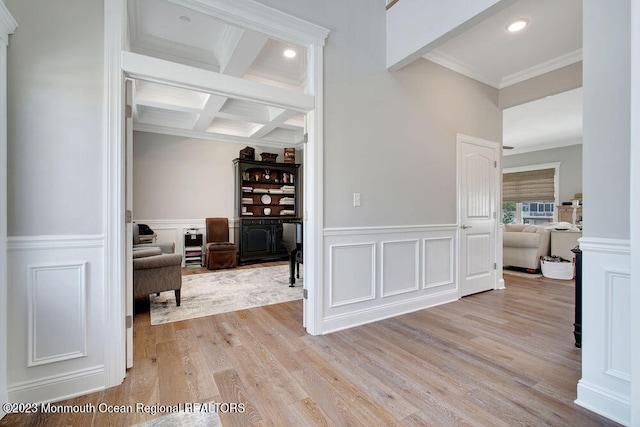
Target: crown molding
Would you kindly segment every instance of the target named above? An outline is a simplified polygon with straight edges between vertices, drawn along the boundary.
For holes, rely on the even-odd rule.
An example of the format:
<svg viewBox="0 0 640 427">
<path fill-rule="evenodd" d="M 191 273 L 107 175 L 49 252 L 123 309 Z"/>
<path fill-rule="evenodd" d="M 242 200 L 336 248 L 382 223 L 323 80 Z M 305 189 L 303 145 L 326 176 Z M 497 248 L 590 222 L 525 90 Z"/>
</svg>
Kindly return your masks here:
<svg viewBox="0 0 640 427">
<path fill-rule="evenodd" d="M 450 56 L 445 54 L 437 49 L 435 49 L 422 56 L 423 58 L 473 79 L 486 84 L 495 88 L 499 88 L 500 82 L 485 75 L 484 75 L 473 68 Z"/>
<path fill-rule="evenodd" d="M 3 1 L 0 1 L 0 39 L 5 45 L 9 44 L 8 36 L 14 33 L 18 26 L 18 24 L 10 13 Z"/>
<path fill-rule="evenodd" d="M 482 74 L 474 68 L 436 49 L 424 55 L 423 58 L 471 78 L 491 86 L 497 89 L 501 89 L 527 80 L 583 60 L 583 53 L 582 48 L 561 56 L 505 77 L 499 81 Z"/>
<path fill-rule="evenodd" d="M 307 45 L 314 44 L 324 46 L 325 40 L 329 33 L 328 29 L 293 16 L 251 0 L 166 0 L 172 3 L 188 8 L 244 28 L 248 28 L 288 42 Z"/>
<path fill-rule="evenodd" d="M 548 61 L 542 63 L 525 70 L 513 74 L 505 77 L 501 80 L 499 88 L 500 89 L 519 83 L 538 76 L 555 70 L 583 60 L 583 49 L 581 48 Z"/>
</svg>

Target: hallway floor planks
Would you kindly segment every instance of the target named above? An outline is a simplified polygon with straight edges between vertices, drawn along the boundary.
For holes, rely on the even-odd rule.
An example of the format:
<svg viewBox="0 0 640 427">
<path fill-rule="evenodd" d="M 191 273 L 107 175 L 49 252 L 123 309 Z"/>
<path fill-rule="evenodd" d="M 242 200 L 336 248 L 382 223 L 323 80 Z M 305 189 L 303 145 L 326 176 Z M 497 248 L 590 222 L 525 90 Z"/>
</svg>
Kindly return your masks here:
<svg viewBox="0 0 640 427">
<path fill-rule="evenodd" d="M 456 302 L 323 336 L 308 336 L 302 327 L 302 302 L 298 301 L 155 326 L 151 326 L 148 311 L 137 312 L 134 324 L 134 366 L 121 386 L 65 401 L 69 405 L 106 403 L 116 405 L 154 404 L 173 405 L 195 402 L 245 403 L 244 413 L 219 413 L 224 426 L 270 425 L 285 426 L 319 425 L 340 426 L 446 425 L 503 426 L 519 425 L 584 426 L 607 426 L 616 424 L 574 404 L 577 382 L 580 377 L 580 350 L 575 348 L 573 338 L 573 283 L 542 278 L 531 279 L 505 275 L 507 289 L 473 295 Z M 134 412 L 127 414 L 11 414 L 0 421 L 0 425 L 49 426 L 130 425 L 156 417 Z"/>
</svg>

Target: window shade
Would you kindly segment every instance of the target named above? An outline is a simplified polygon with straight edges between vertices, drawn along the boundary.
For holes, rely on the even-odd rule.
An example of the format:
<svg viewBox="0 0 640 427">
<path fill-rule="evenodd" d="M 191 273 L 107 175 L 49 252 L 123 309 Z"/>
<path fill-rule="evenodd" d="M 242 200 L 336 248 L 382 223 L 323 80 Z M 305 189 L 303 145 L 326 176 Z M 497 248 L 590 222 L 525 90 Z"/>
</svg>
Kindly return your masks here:
<svg viewBox="0 0 640 427">
<path fill-rule="evenodd" d="M 516 203 L 523 202 L 530 202 L 555 201 L 555 169 L 543 169 L 541 170 L 536 170 L 503 174 L 503 202 L 512 202 Z"/>
</svg>

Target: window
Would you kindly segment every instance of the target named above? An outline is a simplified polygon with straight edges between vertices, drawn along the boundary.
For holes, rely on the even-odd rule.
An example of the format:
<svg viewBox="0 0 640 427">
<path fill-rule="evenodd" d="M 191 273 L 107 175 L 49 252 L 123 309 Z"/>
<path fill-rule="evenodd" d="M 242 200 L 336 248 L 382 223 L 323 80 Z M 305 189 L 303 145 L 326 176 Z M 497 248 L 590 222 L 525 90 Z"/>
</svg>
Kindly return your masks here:
<svg viewBox="0 0 640 427">
<path fill-rule="evenodd" d="M 518 168 L 508 169 L 503 170 L 503 202 L 502 219 L 504 224 L 531 224 L 535 225 L 556 221 L 556 211 L 555 207 L 558 202 L 557 197 L 559 163 Z"/>
</svg>

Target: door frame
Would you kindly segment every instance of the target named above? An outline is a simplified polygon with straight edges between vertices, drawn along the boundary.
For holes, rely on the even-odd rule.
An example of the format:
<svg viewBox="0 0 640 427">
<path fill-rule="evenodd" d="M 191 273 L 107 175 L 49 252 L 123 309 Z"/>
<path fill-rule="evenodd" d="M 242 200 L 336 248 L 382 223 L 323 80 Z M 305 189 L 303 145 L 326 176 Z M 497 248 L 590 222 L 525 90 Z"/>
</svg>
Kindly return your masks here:
<svg viewBox="0 0 640 427">
<path fill-rule="evenodd" d="M 8 350 L 7 329 L 8 331 L 7 306 L 8 278 L 8 251 L 7 247 L 8 233 L 7 215 L 8 211 L 7 154 L 7 108 L 7 51 L 9 43 L 9 35 L 14 33 L 17 27 L 17 23 L 11 15 L 5 4 L 0 2 L 0 129 L 4 129 L 0 134 L 0 172 L 0 210 L 0 258 L 0 390 L 0 402 L 8 402 L 8 373 L 7 368 Z M 0 419 L 7 412 L 0 408 Z"/>
<path fill-rule="evenodd" d="M 319 334 L 323 263 L 323 224 L 322 205 L 323 183 L 323 147 L 322 130 L 323 126 L 322 71 L 323 46 L 329 30 L 258 3 L 226 0 L 170 0 L 174 3 L 214 16 L 220 17 L 238 26 L 260 31 L 270 36 L 307 47 L 309 64 L 308 94 L 314 97 L 314 105 L 307 113 L 307 130 L 308 136 L 304 151 L 304 214 L 305 287 L 308 293 L 308 299 L 304 301 L 304 325 L 310 334 Z M 105 276 L 105 388 L 120 384 L 126 375 L 125 230 L 125 176 L 124 117 L 123 104 L 125 75 L 127 71 L 123 65 L 123 56 L 126 46 L 126 31 L 127 13 L 126 0 L 105 0 L 105 69 L 106 77 L 105 100 L 105 177 L 104 184 Z"/>
<path fill-rule="evenodd" d="M 502 157 L 501 144 L 497 142 L 483 139 L 459 133 L 456 136 L 457 161 L 456 174 L 456 216 L 457 230 L 456 234 L 457 242 L 457 256 L 458 298 L 461 298 L 462 292 L 462 271 L 465 260 L 462 259 L 461 240 L 461 229 L 462 225 L 461 218 L 461 204 L 462 191 L 461 184 L 462 160 L 462 144 L 467 142 L 483 146 L 494 149 L 496 153 L 495 160 L 494 174 L 495 198 L 494 205 L 496 216 L 494 224 L 495 247 L 492 255 L 495 268 L 494 283 L 493 290 L 504 288 L 504 280 L 502 274 L 502 237 L 500 219 L 499 219 L 502 194 L 501 188 L 502 182 Z"/>
</svg>

